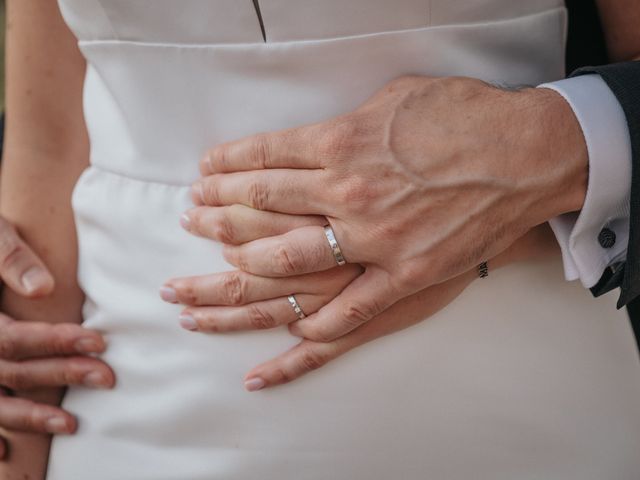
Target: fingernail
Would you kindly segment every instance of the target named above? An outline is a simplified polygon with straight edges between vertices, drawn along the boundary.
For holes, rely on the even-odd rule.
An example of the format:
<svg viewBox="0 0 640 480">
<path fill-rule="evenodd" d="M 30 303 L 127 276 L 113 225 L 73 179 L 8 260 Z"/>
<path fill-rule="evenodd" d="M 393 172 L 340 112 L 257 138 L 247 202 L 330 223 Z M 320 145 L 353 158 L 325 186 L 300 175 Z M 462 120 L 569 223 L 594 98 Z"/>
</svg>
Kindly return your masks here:
<svg viewBox="0 0 640 480">
<path fill-rule="evenodd" d="M 67 423 L 65 419 L 61 417 L 52 417 L 45 421 L 45 427 L 48 433 L 66 433 L 68 430 Z"/>
<path fill-rule="evenodd" d="M 189 314 L 182 314 L 179 316 L 179 320 L 180 324 L 184 329 L 192 331 L 197 329 L 198 327 L 196 322 L 193 316 Z"/>
<path fill-rule="evenodd" d="M 108 388 L 106 377 L 102 374 L 98 372 L 91 372 L 85 376 L 83 380 L 83 384 L 88 387 L 97 388 Z"/>
<path fill-rule="evenodd" d="M 265 387 L 266 383 L 265 382 L 262 378 L 256 377 L 245 381 L 245 389 L 250 392 L 257 391 Z"/>
<path fill-rule="evenodd" d="M 32 267 L 23 274 L 21 278 L 21 283 L 29 295 L 35 292 L 39 289 L 45 287 L 49 279 L 49 277 L 43 269 L 39 267 Z"/>
<path fill-rule="evenodd" d="M 186 213 L 181 215 L 180 222 L 181 226 L 186 230 L 189 230 L 191 221 L 188 215 Z"/>
<path fill-rule="evenodd" d="M 86 354 L 91 353 L 98 353 L 102 351 L 101 345 L 97 341 L 92 338 L 84 338 L 77 341 L 74 346 L 77 352 Z"/>
<path fill-rule="evenodd" d="M 160 288 L 160 295 L 163 300 L 170 303 L 177 303 L 177 295 L 176 290 L 172 288 L 167 286 L 164 286 Z"/>
</svg>

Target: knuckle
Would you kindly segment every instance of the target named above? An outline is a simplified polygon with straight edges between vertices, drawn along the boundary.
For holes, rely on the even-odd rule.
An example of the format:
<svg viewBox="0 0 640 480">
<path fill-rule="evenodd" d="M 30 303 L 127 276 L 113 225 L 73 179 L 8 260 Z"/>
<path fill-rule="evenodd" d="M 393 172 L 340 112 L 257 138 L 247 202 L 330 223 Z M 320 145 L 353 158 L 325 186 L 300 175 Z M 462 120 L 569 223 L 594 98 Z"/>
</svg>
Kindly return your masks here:
<svg viewBox="0 0 640 480">
<path fill-rule="evenodd" d="M 229 161 L 228 146 L 224 145 L 225 146 L 219 146 L 209 151 L 207 157 L 208 168 L 212 173 L 215 171 L 227 171 L 229 165 Z"/>
<path fill-rule="evenodd" d="M 403 262 L 398 265 L 397 271 L 389 280 L 390 285 L 394 290 L 404 291 L 414 289 L 425 277 L 424 267 L 422 265 L 418 266 L 415 262 Z M 425 264 L 429 265 L 429 270 L 433 269 L 434 264 L 429 261 L 431 257 L 428 252 L 425 256 Z"/>
<path fill-rule="evenodd" d="M 189 279 L 174 281 L 173 285 L 172 285 L 176 292 L 177 297 L 180 302 L 188 305 L 193 305 L 197 303 L 199 295 L 198 294 L 198 289 L 196 285 L 197 280 L 193 278 Z"/>
<path fill-rule="evenodd" d="M 2 331 L 0 331 L 0 358 L 9 360 L 15 358 L 16 354 L 16 348 L 13 340 L 13 336 L 9 334 L 8 330 L 12 328 L 11 324 L 2 328 Z"/>
<path fill-rule="evenodd" d="M 236 238 L 234 225 L 231 219 L 231 212 L 225 209 L 220 216 L 215 226 L 215 234 L 217 238 L 220 242 L 230 244 L 234 244 Z"/>
<path fill-rule="evenodd" d="M 34 432 L 45 431 L 45 426 L 44 424 L 46 415 L 44 413 L 43 409 L 38 407 L 35 403 L 36 402 L 32 402 L 27 405 L 28 413 L 21 418 L 20 424 L 24 430 Z"/>
<path fill-rule="evenodd" d="M 346 117 L 340 121 L 336 121 L 329 130 L 325 134 L 320 149 L 321 156 L 331 159 L 347 154 L 351 153 L 357 144 L 357 140 L 359 133 L 356 122 L 352 121 L 350 117 Z"/>
<path fill-rule="evenodd" d="M 242 305 L 246 297 L 246 291 L 247 287 L 245 277 L 239 272 L 236 271 L 228 273 L 223 276 L 222 285 L 223 296 L 227 305 Z"/>
<path fill-rule="evenodd" d="M 203 332 L 216 333 L 229 331 L 229 329 L 221 327 L 218 323 L 211 319 L 206 319 L 202 318 L 198 323 L 199 330 Z"/>
<path fill-rule="evenodd" d="M 43 347 L 45 351 L 42 353 L 51 354 L 61 354 L 66 352 L 69 347 L 69 338 L 70 340 L 75 332 L 75 330 L 72 325 L 64 324 L 60 324 L 53 327 L 50 337 Z"/>
<path fill-rule="evenodd" d="M 342 322 L 350 331 L 365 323 L 377 314 L 376 307 L 359 303 L 352 302 L 354 303 L 349 303 L 343 308 Z"/>
<path fill-rule="evenodd" d="M 3 270 L 7 270 L 18 264 L 21 261 L 22 257 L 25 253 L 25 246 L 19 242 L 17 238 L 5 238 L 0 239 L 0 268 Z"/>
<path fill-rule="evenodd" d="M 325 355 L 316 350 L 311 347 L 304 347 L 301 352 L 300 360 L 300 365 L 303 371 L 308 372 L 318 369 L 326 364 L 328 360 Z"/>
<path fill-rule="evenodd" d="M 361 177 L 350 177 L 352 178 L 346 179 L 337 186 L 338 190 L 337 195 L 338 200 L 344 205 L 348 205 L 352 210 L 357 211 L 357 210 L 367 206 L 371 200 L 375 198 L 376 194 L 376 188 L 371 182 Z"/>
<path fill-rule="evenodd" d="M 292 381 L 297 377 L 293 373 L 288 370 L 284 368 L 277 368 L 273 371 L 272 378 L 272 384 L 284 384 Z"/>
<path fill-rule="evenodd" d="M 207 205 L 218 205 L 221 203 L 221 199 L 217 182 L 215 180 L 216 177 L 212 176 L 200 182 L 199 187 L 201 190 L 201 197 L 203 202 Z"/>
<path fill-rule="evenodd" d="M 250 305 L 248 311 L 250 325 L 255 329 L 261 330 L 274 328 L 277 324 L 275 318 L 268 312 L 255 305 Z"/>
<path fill-rule="evenodd" d="M 251 207 L 258 210 L 264 210 L 268 208 L 270 194 L 269 189 L 266 184 L 258 182 L 254 182 L 249 185 L 247 193 L 248 197 L 248 202 Z"/>
<path fill-rule="evenodd" d="M 87 368 L 80 359 L 70 358 L 63 365 L 58 378 L 60 384 L 65 385 L 74 385 L 82 382 L 84 376 L 87 372 Z"/>
<path fill-rule="evenodd" d="M 273 257 L 274 269 L 277 274 L 291 275 L 302 271 L 304 264 L 304 258 L 298 253 L 296 249 L 286 246 L 288 245 L 281 244 L 274 250 Z"/>
<path fill-rule="evenodd" d="M 24 390 L 29 388 L 33 385 L 29 378 L 17 364 L 4 364 L 2 367 L 2 371 L 0 375 L 2 385 L 14 390 Z"/>
<path fill-rule="evenodd" d="M 254 137 L 254 140 L 252 146 L 252 158 L 254 166 L 259 169 L 265 169 L 270 168 L 271 160 L 271 143 L 267 134 L 259 134 Z"/>
</svg>

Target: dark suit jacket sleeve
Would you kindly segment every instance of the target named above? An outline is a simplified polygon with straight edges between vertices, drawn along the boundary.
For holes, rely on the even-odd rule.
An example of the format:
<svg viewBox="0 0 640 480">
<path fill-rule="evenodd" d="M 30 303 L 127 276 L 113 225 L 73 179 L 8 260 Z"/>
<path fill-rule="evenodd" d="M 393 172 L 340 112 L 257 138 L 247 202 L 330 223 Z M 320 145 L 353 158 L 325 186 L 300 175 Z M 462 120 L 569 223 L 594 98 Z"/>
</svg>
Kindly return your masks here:
<svg viewBox="0 0 640 480">
<path fill-rule="evenodd" d="M 600 281 L 591 290 L 595 296 L 601 295 L 617 287 L 621 287 L 621 294 L 617 304 L 619 309 L 640 296 L 640 61 L 635 61 L 592 67 L 583 67 L 573 72 L 570 76 L 575 76 L 587 74 L 599 74 L 607 84 L 620 103 L 625 114 L 629 129 L 632 154 L 632 181 L 631 185 L 629 239 L 625 261 L 608 267 Z"/>
</svg>

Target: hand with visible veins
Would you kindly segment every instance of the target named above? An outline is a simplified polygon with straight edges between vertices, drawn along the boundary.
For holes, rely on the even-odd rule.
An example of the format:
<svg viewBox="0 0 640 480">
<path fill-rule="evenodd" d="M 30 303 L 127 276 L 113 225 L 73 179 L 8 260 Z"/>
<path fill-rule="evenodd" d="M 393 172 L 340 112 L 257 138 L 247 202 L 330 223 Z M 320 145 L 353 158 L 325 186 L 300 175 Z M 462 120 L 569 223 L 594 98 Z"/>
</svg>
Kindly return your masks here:
<svg viewBox="0 0 640 480">
<path fill-rule="evenodd" d="M 293 294 L 305 313 L 315 312 L 333 300 L 351 282 L 363 273 L 363 268 L 357 265 L 347 265 L 315 273 L 286 277 L 271 278 L 254 275 L 239 270 L 215 274 L 173 279 L 165 284 L 161 293 L 166 300 L 186 305 L 179 319 L 183 327 L 193 331 L 222 333 L 231 331 L 267 329 L 288 325 L 290 330 L 295 331 L 295 325 L 301 323 L 286 296 Z M 453 301 L 479 275 L 475 269 L 440 284 L 429 287 L 400 301 L 367 323 L 334 340 L 323 342 L 304 339 L 298 345 L 248 372 L 245 378 L 245 387 L 251 391 L 286 383 L 322 366 L 352 349 L 378 338 L 398 331 L 427 319 Z M 239 205 L 228 207 L 198 207 L 190 211 L 183 224 L 191 233 L 229 244 L 239 244 L 296 230 L 324 224 L 325 220 L 319 217 L 290 215 L 259 211 Z M 557 251 L 557 244 L 548 226 L 544 225 L 532 230 L 489 263 L 492 270 L 506 264 L 526 259 L 543 257 Z"/>
<path fill-rule="evenodd" d="M 332 301 L 291 328 L 295 333 L 312 341 L 331 342 L 371 320 L 401 299 L 469 271 L 483 261 L 498 255 L 533 227 L 563 213 L 579 210 L 584 200 L 588 171 L 586 147 L 581 129 L 569 105 L 555 91 L 531 88 L 510 92 L 470 78 L 403 77 L 390 83 L 355 111 L 318 124 L 250 137 L 213 148 L 201 163 L 202 178 L 192 188 L 195 204 L 219 207 L 240 204 L 264 211 L 325 217 L 333 229 L 346 260 L 365 268 Z M 247 273 L 268 277 L 297 276 L 331 269 L 337 265 L 321 225 L 315 224 L 278 235 L 224 247 L 225 259 Z"/>
</svg>

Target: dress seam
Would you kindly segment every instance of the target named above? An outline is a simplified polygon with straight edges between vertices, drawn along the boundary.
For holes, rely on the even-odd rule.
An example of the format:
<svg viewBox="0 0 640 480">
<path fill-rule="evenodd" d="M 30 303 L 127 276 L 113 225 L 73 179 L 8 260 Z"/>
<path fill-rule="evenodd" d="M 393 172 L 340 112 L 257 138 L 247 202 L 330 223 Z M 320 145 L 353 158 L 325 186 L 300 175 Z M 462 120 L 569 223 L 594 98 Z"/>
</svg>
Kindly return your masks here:
<svg viewBox="0 0 640 480">
<path fill-rule="evenodd" d="M 87 172 L 91 170 L 114 177 L 119 179 L 148 184 L 153 184 L 166 187 L 183 188 L 190 188 L 193 183 L 181 183 L 147 179 L 134 176 L 113 170 L 107 169 L 98 165 L 92 164 L 84 170 Z"/>
<path fill-rule="evenodd" d="M 475 28 L 485 26 L 490 26 L 524 20 L 528 18 L 541 17 L 559 11 L 566 11 L 566 7 L 561 6 L 551 8 L 537 12 L 504 19 L 480 22 L 457 23 L 442 25 L 430 25 L 407 29 L 390 30 L 354 35 L 348 35 L 326 38 L 291 40 L 271 42 L 251 42 L 207 43 L 153 42 L 118 38 L 98 39 L 80 39 L 78 43 L 83 46 L 118 45 L 128 45 L 145 47 L 170 48 L 218 48 L 222 49 L 243 48 L 249 47 L 266 49 L 292 45 L 326 44 L 344 41 L 370 38 L 379 36 L 408 33 L 414 33 L 429 30 L 437 30 L 457 28 Z"/>
</svg>

